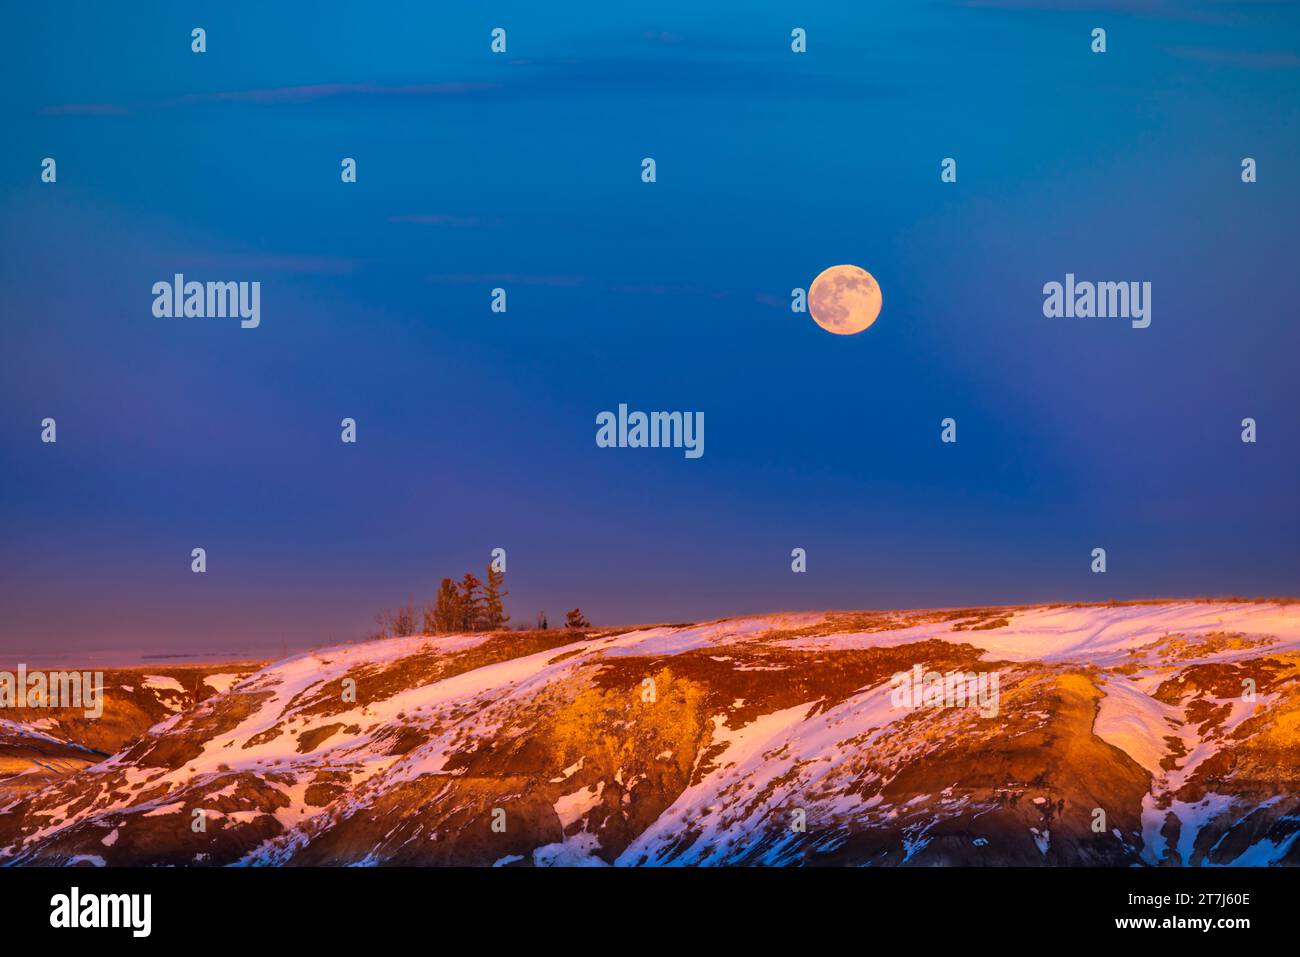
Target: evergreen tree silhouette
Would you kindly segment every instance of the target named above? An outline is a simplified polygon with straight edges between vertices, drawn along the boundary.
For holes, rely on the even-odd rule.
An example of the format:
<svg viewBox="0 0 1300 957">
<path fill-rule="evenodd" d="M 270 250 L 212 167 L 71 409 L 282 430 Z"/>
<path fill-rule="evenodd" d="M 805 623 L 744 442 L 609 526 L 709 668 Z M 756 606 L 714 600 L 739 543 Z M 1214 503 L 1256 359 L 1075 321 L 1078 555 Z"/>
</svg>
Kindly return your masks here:
<svg viewBox="0 0 1300 957">
<path fill-rule="evenodd" d="M 459 584 L 460 614 L 460 629 L 466 631 L 476 630 L 483 626 L 484 617 L 482 587 L 482 583 L 472 572 L 467 572 Z"/>
<path fill-rule="evenodd" d="M 490 563 L 487 570 L 487 580 L 485 588 L 483 605 L 484 611 L 485 626 L 490 629 L 499 629 L 509 620 L 509 616 L 505 614 L 503 600 L 509 593 L 503 589 L 504 579 L 504 572 L 495 569 L 494 565 Z"/>
<path fill-rule="evenodd" d="M 451 578 L 447 577 L 442 580 L 437 597 L 433 614 L 432 631 L 440 633 L 453 632 L 460 628 L 462 619 L 460 593 L 456 585 Z"/>
</svg>

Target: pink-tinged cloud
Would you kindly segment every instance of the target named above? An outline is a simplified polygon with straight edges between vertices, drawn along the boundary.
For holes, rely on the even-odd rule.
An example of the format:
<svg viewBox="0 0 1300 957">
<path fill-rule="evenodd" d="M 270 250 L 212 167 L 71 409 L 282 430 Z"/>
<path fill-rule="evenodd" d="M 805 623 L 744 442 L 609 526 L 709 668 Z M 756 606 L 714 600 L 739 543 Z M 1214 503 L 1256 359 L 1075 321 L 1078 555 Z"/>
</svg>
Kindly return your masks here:
<svg viewBox="0 0 1300 957">
<path fill-rule="evenodd" d="M 550 66 L 563 65 L 568 66 L 577 65 L 583 61 L 575 58 L 556 57 L 554 58 L 513 58 L 506 61 L 509 66 Z"/>
<path fill-rule="evenodd" d="M 181 271 L 199 269 L 218 271 L 260 271 L 334 275 L 344 275 L 354 272 L 361 264 L 356 260 L 342 257 L 283 254 L 209 254 L 191 255 L 179 254 L 160 262 L 164 268 L 173 268 Z"/>
<path fill-rule="evenodd" d="M 1167 15 L 1174 17 L 1192 17 L 1197 11 L 1187 9 L 1186 4 L 1180 4 L 1175 0 L 958 0 L 957 5 L 965 7 L 1006 10 L 1010 11 L 1021 10 L 1047 12 L 1109 12 L 1142 14 L 1154 16 Z"/>
<path fill-rule="evenodd" d="M 387 216 L 387 222 L 423 225 L 445 225 L 457 227 L 466 227 L 499 223 L 498 219 L 485 219 L 475 216 L 459 216 L 452 214 L 402 214 Z"/>
<path fill-rule="evenodd" d="M 376 83 L 331 83 L 189 94 L 152 102 L 132 104 L 70 104 L 47 107 L 40 111 L 41 115 L 124 115 L 134 109 L 147 108 L 162 108 L 222 103 L 247 103 L 268 105 L 304 103 L 322 99 L 352 96 L 402 97 L 436 97 L 466 95 L 498 88 L 499 84 L 487 82 L 452 81 L 439 83 L 400 84 L 392 85 Z"/>
<path fill-rule="evenodd" d="M 1291 69 L 1300 67 L 1300 56 L 1291 51 L 1255 51 L 1235 49 L 1221 49 L 1201 47 L 1166 47 L 1166 52 L 1178 58 L 1209 63 L 1216 63 L 1258 70 Z"/>
<path fill-rule="evenodd" d="M 39 111 L 40 115 L 81 115 L 90 116 L 125 115 L 129 112 L 126 107 L 118 104 L 96 103 L 85 103 L 81 104 L 68 104 L 44 108 Z"/>
<path fill-rule="evenodd" d="M 1130 15 L 1154 19 L 1206 24 L 1242 23 L 1283 6 L 1288 0 L 1203 0 L 1197 3 L 1186 0 L 951 0 L 956 6 L 981 10 L 1052 14 L 1066 14 L 1077 13 Z"/>
<path fill-rule="evenodd" d="M 705 290 L 694 286 L 659 283 L 618 283 L 605 286 L 610 292 L 635 296 L 640 295 L 706 297 L 713 299 L 724 298 L 731 294 L 724 291 Z"/>
<path fill-rule="evenodd" d="M 580 285 L 588 281 L 588 277 L 571 275 L 547 274 L 534 275 L 507 273 L 489 273 L 487 274 L 434 274 L 427 277 L 428 281 L 437 284 L 462 285 L 460 284 L 500 283 L 530 286 L 572 287 Z"/>
<path fill-rule="evenodd" d="M 342 83 L 320 84 L 194 94 L 173 98 L 163 102 L 167 105 L 184 105 L 229 102 L 275 104 L 282 103 L 296 103 L 342 96 L 391 96 L 402 97 L 447 96 L 486 91 L 497 87 L 495 83 L 454 81 L 456 82 L 390 85 L 374 83 Z"/>
</svg>

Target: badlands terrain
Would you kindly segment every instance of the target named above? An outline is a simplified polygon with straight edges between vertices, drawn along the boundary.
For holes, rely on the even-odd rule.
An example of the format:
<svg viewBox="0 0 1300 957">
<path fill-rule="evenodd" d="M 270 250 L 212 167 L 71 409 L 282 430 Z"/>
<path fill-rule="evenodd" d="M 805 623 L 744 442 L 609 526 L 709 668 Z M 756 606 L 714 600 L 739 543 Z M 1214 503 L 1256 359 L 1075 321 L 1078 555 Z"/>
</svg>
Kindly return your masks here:
<svg viewBox="0 0 1300 957">
<path fill-rule="evenodd" d="M 271 664 L 108 672 L 104 718 L 94 721 L 73 712 L 8 711 L 0 720 L 0 864 L 7 865 L 1174 865 L 1300 864 L 1300 603 L 1183 601 L 919 611 L 799 613 L 622 630 L 512 632 L 400 638 L 321 649 Z M 996 674 L 996 709 L 898 697 L 896 674 Z"/>
</svg>

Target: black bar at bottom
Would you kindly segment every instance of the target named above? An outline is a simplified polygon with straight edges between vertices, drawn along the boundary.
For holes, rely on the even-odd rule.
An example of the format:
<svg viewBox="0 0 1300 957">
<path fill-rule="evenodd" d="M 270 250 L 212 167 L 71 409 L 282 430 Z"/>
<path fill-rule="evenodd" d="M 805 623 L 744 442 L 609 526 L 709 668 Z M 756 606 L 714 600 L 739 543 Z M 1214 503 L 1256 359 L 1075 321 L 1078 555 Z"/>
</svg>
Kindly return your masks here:
<svg viewBox="0 0 1300 957">
<path fill-rule="evenodd" d="M 1289 869 L 660 869 L 172 869 L 0 868 L 0 918 L 12 939 L 113 938 L 129 946 L 249 939 L 262 943 L 342 945 L 374 934 L 416 935 L 460 948 L 500 946 L 504 941 L 552 945 L 626 941 L 630 935 L 650 942 L 691 939 L 699 946 L 751 944 L 769 949 L 783 942 L 815 947 L 829 933 L 854 935 L 867 947 L 901 935 L 916 942 L 1006 940 L 1005 935 L 1052 933 L 1050 940 L 1184 940 L 1192 934 L 1229 946 L 1290 928 L 1286 907 L 1294 887 Z M 62 894 L 71 910 L 73 887 L 83 908 L 87 896 L 149 894 L 149 936 L 137 938 L 131 928 L 55 928 L 50 924 Z"/>
</svg>

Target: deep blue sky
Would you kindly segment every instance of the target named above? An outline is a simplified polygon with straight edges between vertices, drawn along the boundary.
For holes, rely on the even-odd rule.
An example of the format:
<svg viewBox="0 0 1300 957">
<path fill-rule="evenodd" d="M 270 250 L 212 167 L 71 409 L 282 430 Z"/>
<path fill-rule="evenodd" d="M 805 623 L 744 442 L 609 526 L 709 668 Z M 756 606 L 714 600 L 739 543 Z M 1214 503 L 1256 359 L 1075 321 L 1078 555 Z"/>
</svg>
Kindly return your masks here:
<svg viewBox="0 0 1300 957">
<path fill-rule="evenodd" d="M 1167 595 L 1295 593 L 1299 568 L 1296 229 L 1300 175 L 1300 16 L 1294 3 L 1115 3 L 1093 14 L 1032 2 L 901 2 L 870 4 L 694 3 L 458 5 L 131 4 L 21 5 L 2 15 L 4 149 L 0 151 L 0 650 L 63 647 L 203 648 L 316 643 L 364 635 L 380 607 L 431 597 L 439 577 L 485 566 L 491 548 L 506 547 L 515 620 L 581 605 L 597 623 L 675 620 L 779 609 L 912 606 Z M 832 337 L 788 308 L 790 290 L 837 262 L 861 264 L 879 279 L 886 303 L 878 323 L 859 337 Z M 1043 318 L 1041 285 L 1070 270 L 1081 278 L 1153 282 L 1153 325 Z M 596 448 L 594 415 L 617 406 L 705 411 L 706 454 Z M 179 271 L 194 279 L 262 281 L 262 324 L 152 317 L 150 285 Z M 341 417 L 359 420 L 358 445 L 338 441 Z M 1089 53 L 1092 26 L 1108 28 L 1108 54 Z M 939 444 L 942 417 L 958 419 L 958 445 Z M 491 287 L 508 288 L 509 313 L 489 312 Z M 1088 572 L 1092 547 L 1108 548 L 1108 574 Z M 58 419 L 58 445 L 39 443 L 42 417 Z M 1257 418 L 1261 441 L 1243 446 L 1238 422 Z M 359 183 L 339 182 L 341 157 L 358 159 Z M 207 548 L 209 573 L 190 574 L 190 549 Z M 1258 159 L 1259 183 L 1240 183 L 1241 157 Z M 190 53 L 191 27 L 207 28 L 209 53 Z M 494 26 L 508 29 L 508 55 L 488 51 Z M 958 158 L 958 183 L 939 182 L 942 157 Z M 39 182 L 42 157 L 58 159 L 57 185 Z M 793 546 L 809 550 L 808 574 L 789 571 Z M 808 30 L 809 53 L 789 52 L 793 26 Z M 640 182 L 641 157 L 657 158 L 658 183 Z"/>
</svg>

